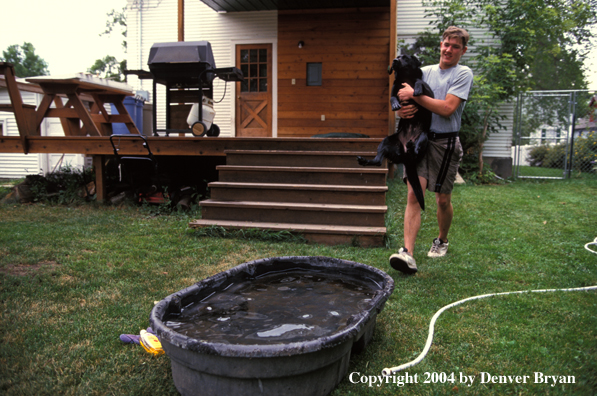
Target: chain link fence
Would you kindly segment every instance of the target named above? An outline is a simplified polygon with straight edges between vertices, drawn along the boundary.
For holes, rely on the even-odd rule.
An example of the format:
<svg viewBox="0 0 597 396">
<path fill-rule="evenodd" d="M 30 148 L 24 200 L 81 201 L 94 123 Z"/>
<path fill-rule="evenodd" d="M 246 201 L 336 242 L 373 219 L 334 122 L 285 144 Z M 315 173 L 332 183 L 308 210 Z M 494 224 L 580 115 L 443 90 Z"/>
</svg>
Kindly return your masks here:
<svg viewBox="0 0 597 396">
<path fill-rule="evenodd" d="M 596 91 L 577 90 L 575 91 L 532 91 L 519 95 L 516 110 L 512 154 L 514 165 L 514 175 L 519 178 L 556 179 L 577 178 L 597 178 L 597 98 Z"/>
</svg>

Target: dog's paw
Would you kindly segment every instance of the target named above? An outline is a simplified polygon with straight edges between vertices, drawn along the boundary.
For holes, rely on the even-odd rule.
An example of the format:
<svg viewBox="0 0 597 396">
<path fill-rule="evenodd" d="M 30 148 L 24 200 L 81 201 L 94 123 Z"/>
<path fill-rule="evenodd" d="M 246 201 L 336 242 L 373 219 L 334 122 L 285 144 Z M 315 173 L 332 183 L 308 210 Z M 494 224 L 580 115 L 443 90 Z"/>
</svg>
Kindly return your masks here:
<svg viewBox="0 0 597 396">
<path fill-rule="evenodd" d="M 368 164 L 368 160 L 360 156 L 357 156 L 357 160 L 359 164 L 359 165 L 364 166 L 366 166 Z"/>
<path fill-rule="evenodd" d="M 397 111 L 402 107 L 399 102 L 397 98 L 393 96 L 390 98 L 390 102 L 392 110 L 393 111 Z"/>
</svg>

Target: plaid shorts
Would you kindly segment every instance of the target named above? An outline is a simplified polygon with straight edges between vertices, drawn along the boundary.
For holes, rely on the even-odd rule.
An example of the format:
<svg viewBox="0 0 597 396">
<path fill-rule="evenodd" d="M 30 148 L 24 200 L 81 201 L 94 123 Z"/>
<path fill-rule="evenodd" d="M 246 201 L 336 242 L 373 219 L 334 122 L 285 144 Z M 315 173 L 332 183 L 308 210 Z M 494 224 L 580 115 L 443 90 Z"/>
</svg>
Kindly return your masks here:
<svg viewBox="0 0 597 396">
<path fill-rule="evenodd" d="M 440 139 L 429 140 L 427 151 L 425 155 L 417 165 L 417 172 L 419 176 L 427 179 L 427 190 L 433 192 L 447 194 L 452 192 L 455 180 L 463 154 L 462 147 L 458 136 Z M 405 169 L 402 175 L 406 175 Z M 403 179 L 406 184 L 406 176 Z"/>
</svg>

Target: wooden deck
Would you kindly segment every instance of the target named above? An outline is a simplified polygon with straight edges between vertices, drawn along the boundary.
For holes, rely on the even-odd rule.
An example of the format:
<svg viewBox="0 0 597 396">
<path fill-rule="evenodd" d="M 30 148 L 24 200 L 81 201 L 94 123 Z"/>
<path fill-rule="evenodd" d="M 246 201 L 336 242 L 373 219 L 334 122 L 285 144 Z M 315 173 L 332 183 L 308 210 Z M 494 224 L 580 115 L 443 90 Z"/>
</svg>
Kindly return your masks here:
<svg viewBox="0 0 597 396">
<path fill-rule="evenodd" d="M 238 138 L 216 137 L 147 137 L 148 144 L 154 155 L 214 156 L 225 156 L 225 150 L 270 150 L 339 151 L 370 152 L 375 151 L 382 139 L 378 138 L 369 139 L 323 138 Z M 69 153 L 91 155 L 113 155 L 113 149 L 107 136 L 78 136 L 70 137 L 62 136 L 56 137 L 34 136 L 27 136 L 29 153 Z M 142 147 L 140 139 L 126 139 L 120 140 L 119 155 L 144 155 L 148 152 Z M 24 153 L 20 136 L 0 136 L 0 152 L 7 153 Z"/>
</svg>

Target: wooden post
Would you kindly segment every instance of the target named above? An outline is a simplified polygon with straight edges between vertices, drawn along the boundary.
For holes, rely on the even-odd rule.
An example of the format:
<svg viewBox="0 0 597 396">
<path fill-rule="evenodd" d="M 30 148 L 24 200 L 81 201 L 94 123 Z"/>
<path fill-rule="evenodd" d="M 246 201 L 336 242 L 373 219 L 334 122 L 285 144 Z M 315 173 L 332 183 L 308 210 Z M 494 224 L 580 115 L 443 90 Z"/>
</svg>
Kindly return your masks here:
<svg viewBox="0 0 597 396">
<path fill-rule="evenodd" d="M 178 0 L 178 41 L 180 42 L 184 41 L 184 0 Z"/>
<path fill-rule="evenodd" d="M 23 103 L 22 97 L 16 82 L 16 77 L 13 65 L 5 62 L 0 62 L 0 74 L 4 75 L 15 118 L 21 139 L 21 143 L 24 154 L 28 154 L 29 150 L 27 136 L 32 135 L 30 128 L 34 121 L 33 119 L 28 119 L 28 116 L 34 115 L 34 113 L 30 113 L 28 114 Z"/>
<path fill-rule="evenodd" d="M 396 56 L 397 52 L 397 1 L 393 0 L 390 0 L 390 41 L 389 56 L 390 64 Z M 394 133 L 396 128 L 395 121 L 395 114 L 389 106 L 389 127 L 388 136 Z M 394 80 L 394 76 L 392 72 L 389 77 L 389 90 L 388 103 L 391 96 L 391 92 Z"/>
<path fill-rule="evenodd" d="M 389 55 L 390 65 L 397 54 L 397 0 L 390 0 L 390 42 Z M 396 129 L 396 123 L 395 114 L 389 105 L 388 126 L 388 135 L 392 135 Z M 394 175 L 395 165 L 389 161 L 387 161 L 388 167 L 388 179 L 394 179 Z M 389 77 L 389 90 L 388 103 L 391 96 L 391 93 L 394 80 L 394 74 L 392 73 Z"/>
<path fill-rule="evenodd" d="M 105 170 L 104 161 L 104 156 L 100 155 L 93 155 L 93 167 L 95 172 L 96 178 L 95 182 L 96 194 L 96 201 L 99 202 L 104 203 L 107 197 L 106 194 L 106 189 L 104 183 Z"/>
</svg>

